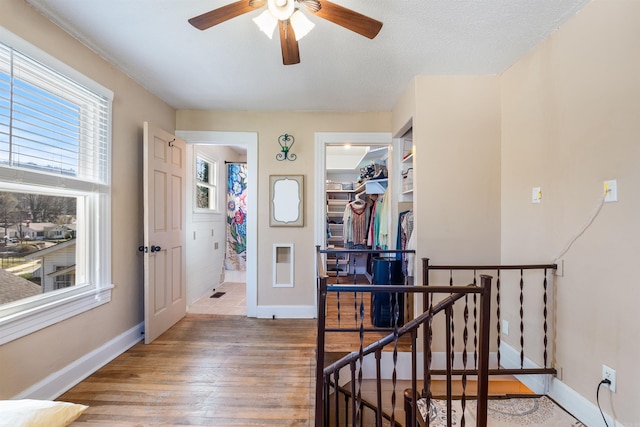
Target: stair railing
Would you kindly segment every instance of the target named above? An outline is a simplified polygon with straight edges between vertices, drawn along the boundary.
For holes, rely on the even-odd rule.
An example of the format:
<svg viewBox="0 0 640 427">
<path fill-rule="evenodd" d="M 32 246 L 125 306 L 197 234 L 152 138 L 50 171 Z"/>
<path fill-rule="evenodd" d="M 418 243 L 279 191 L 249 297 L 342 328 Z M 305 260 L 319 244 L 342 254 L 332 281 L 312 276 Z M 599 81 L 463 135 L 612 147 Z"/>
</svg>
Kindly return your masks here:
<svg viewBox="0 0 640 427">
<path fill-rule="evenodd" d="M 417 343 L 418 329 L 423 326 L 429 332 L 425 337 L 425 345 L 432 345 L 431 323 L 436 314 L 443 313 L 446 319 L 447 333 L 445 346 L 448 354 L 454 352 L 450 332 L 453 322 L 453 307 L 456 302 L 471 295 L 476 299 L 480 312 L 477 322 L 477 371 L 478 381 L 477 396 L 478 400 L 476 417 L 478 426 L 486 426 L 489 360 L 489 340 L 491 309 L 491 276 L 480 275 L 480 286 L 473 284 L 465 286 L 413 286 L 391 285 L 377 286 L 353 284 L 328 284 L 322 254 L 335 252 L 339 250 L 321 250 L 318 246 L 318 321 L 315 426 L 363 425 L 362 382 L 362 369 L 365 357 L 375 353 L 377 378 L 376 391 L 377 401 L 376 426 L 381 426 L 383 417 L 382 411 L 380 379 L 382 349 L 393 344 L 393 383 L 391 416 L 387 418 L 392 426 L 398 425 L 395 420 L 397 349 L 399 339 L 406 335 L 411 336 L 411 388 L 407 420 L 410 426 L 416 426 L 418 412 L 417 371 Z M 326 333 L 345 330 L 326 328 L 326 315 L 327 293 L 352 293 L 356 296 L 360 295 L 360 304 L 355 317 L 359 324 L 359 349 L 324 368 Z M 373 295 L 380 292 L 396 294 L 392 332 L 372 344 L 364 346 L 364 300 L 362 295 L 366 293 Z M 421 293 L 429 308 L 417 317 L 400 326 L 398 320 L 398 294 Z M 339 402 L 339 376 L 342 369 L 350 369 L 351 383 L 351 418 L 341 425 Z M 451 408 L 453 395 L 451 381 L 453 370 L 452 360 L 447 358 L 446 376 L 448 425 L 452 425 Z M 426 399 L 427 408 L 432 403 L 427 382 L 420 396 Z M 434 294 L 450 294 L 435 304 Z M 430 364 L 425 364 L 425 378 L 430 377 Z M 461 419 L 464 424 L 464 412 Z"/>
<path fill-rule="evenodd" d="M 554 282 L 553 276 L 557 268 L 557 264 L 487 265 L 429 265 L 429 258 L 423 258 L 422 263 L 423 282 L 426 287 L 436 278 L 438 284 L 448 280 L 450 286 L 471 282 L 476 283 L 479 274 L 489 274 L 496 278 L 492 304 L 495 308 L 493 315 L 494 326 L 490 342 L 494 343 L 493 349 L 494 358 L 488 375 L 536 375 L 547 374 L 556 375 L 556 369 L 552 365 L 555 336 L 553 309 Z M 470 336 L 475 343 L 477 339 L 477 305 L 474 297 L 471 301 L 466 298 L 463 312 L 454 317 L 451 327 L 452 353 L 447 356 L 456 360 L 458 368 L 453 369 L 453 374 L 459 376 L 474 375 L 477 371 L 475 365 L 478 350 L 474 344 L 470 344 L 471 352 L 467 348 L 467 343 L 461 343 L 460 333 L 456 335 L 457 330 Z M 508 319 L 516 323 L 518 328 L 510 333 L 508 329 Z M 425 366 L 430 360 L 429 348 L 425 346 Z M 503 352 L 506 348 L 512 355 L 508 360 L 504 360 Z M 426 298 L 423 302 L 423 309 L 428 310 L 430 302 Z M 432 370 L 433 375 L 442 375 L 444 370 Z M 512 337 L 509 345 L 505 346 L 505 339 L 510 335 Z M 454 345 L 457 337 L 459 345 Z M 425 338 L 429 332 L 424 330 Z M 509 316 L 504 315 L 510 309 Z"/>
</svg>

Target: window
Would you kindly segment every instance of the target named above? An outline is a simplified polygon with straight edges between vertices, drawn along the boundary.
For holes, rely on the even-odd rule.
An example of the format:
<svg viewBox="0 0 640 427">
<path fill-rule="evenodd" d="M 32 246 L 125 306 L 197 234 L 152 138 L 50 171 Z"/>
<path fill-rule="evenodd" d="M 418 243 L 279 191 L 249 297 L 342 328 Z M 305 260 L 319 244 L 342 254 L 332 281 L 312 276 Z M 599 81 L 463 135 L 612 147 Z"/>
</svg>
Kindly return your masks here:
<svg viewBox="0 0 640 427">
<path fill-rule="evenodd" d="M 111 92 L 11 34 L 0 28 L 0 225 L 2 269 L 0 273 L 11 285 L 10 289 L 0 280 L 0 344 L 7 342 L 110 301 L 110 185 Z"/>
<path fill-rule="evenodd" d="M 200 154 L 196 155 L 195 176 L 195 212 L 202 211 L 218 212 L 217 165 L 217 161 L 207 158 Z"/>
</svg>

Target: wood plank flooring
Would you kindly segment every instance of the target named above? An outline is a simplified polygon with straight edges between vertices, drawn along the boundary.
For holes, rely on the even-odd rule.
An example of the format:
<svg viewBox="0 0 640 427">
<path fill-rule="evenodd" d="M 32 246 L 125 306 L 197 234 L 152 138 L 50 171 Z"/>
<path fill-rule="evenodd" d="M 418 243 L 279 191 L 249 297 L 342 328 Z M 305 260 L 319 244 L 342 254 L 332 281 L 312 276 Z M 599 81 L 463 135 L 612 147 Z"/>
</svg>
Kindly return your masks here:
<svg viewBox="0 0 640 427">
<path fill-rule="evenodd" d="M 359 310 L 361 301 L 364 306 L 364 315 L 362 319 L 364 328 L 372 328 L 371 313 L 371 293 L 337 292 L 327 293 L 326 328 L 360 328 Z M 327 332 L 326 337 L 326 342 L 325 346 L 327 351 L 357 351 L 359 347 L 359 332 Z M 363 345 L 366 346 L 382 338 L 391 332 L 366 332 Z M 411 340 L 409 335 L 400 338 L 398 345 L 398 351 L 411 351 Z M 354 284 L 353 276 L 342 276 L 338 278 L 333 277 L 329 278 L 329 283 Z M 354 281 L 359 284 L 369 284 L 364 275 L 359 275 Z M 393 347 L 389 346 L 383 351 L 393 351 Z"/>
<path fill-rule="evenodd" d="M 166 425 L 175 426 L 311 426 L 314 422 L 315 349 L 316 345 L 316 319 L 279 319 L 273 320 L 206 314 L 189 314 L 150 345 L 138 344 L 62 395 L 58 400 L 82 403 L 90 407 L 72 426 L 98 426 L 121 427 Z M 337 336 L 345 334 L 334 334 L 328 341 L 328 350 L 342 350 L 346 347 L 358 348 L 357 336 Z M 329 306 L 328 324 L 337 326 L 336 304 L 333 300 Z M 343 307 L 353 307 L 353 296 L 341 296 Z M 376 340 L 377 336 L 366 336 L 367 343 Z M 397 390 L 403 390 L 404 384 L 398 384 Z M 349 321 L 353 322 L 353 311 Z"/>
<path fill-rule="evenodd" d="M 223 316 L 190 314 L 150 345 L 138 344 L 57 399 L 86 404 L 90 407 L 72 426 L 148 426 L 152 425 L 193 426 L 308 426 L 313 424 L 315 368 L 316 321 L 312 319 L 278 320 L 253 319 L 240 316 Z"/>
</svg>

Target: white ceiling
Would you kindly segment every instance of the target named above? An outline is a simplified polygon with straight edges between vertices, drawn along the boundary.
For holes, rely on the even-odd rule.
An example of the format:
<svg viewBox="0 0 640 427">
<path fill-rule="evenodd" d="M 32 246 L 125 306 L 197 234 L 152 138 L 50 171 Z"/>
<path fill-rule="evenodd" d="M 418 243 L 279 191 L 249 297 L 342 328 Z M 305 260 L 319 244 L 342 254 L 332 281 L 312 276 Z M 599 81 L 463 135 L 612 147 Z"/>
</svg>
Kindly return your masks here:
<svg viewBox="0 0 640 427">
<path fill-rule="evenodd" d="M 262 12 L 259 10 L 240 16 L 203 31 L 196 30 L 186 20 L 236 0 L 26 0 L 32 5 L 169 104 L 178 109 L 336 111 L 390 111 L 414 75 L 492 75 L 501 73 L 583 7 L 590 0 L 332 0 L 336 3 L 381 21 L 385 24 L 376 38 L 371 40 L 305 12 L 317 26 L 299 42 L 301 64 L 283 66 L 277 30 L 273 40 L 261 33 L 251 19 Z"/>
</svg>

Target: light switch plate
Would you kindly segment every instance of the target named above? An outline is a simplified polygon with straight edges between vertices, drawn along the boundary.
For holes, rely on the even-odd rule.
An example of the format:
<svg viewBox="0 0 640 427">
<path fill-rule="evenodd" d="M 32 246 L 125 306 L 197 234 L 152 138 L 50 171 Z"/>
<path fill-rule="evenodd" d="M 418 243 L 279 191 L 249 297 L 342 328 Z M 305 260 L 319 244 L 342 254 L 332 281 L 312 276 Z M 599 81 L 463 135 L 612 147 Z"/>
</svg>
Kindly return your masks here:
<svg viewBox="0 0 640 427">
<path fill-rule="evenodd" d="M 537 204 L 541 203 L 542 196 L 541 189 L 540 187 L 533 187 L 532 190 L 532 195 L 531 202 L 535 204 Z"/>
<path fill-rule="evenodd" d="M 617 180 L 608 180 L 604 182 L 605 200 L 603 201 L 608 202 L 617 202 Z"/>
</svg>

